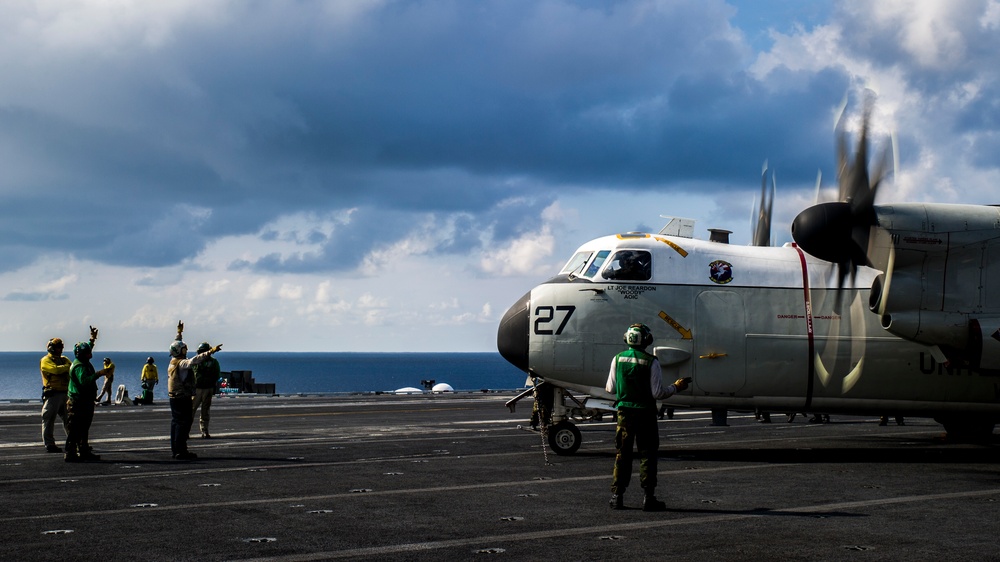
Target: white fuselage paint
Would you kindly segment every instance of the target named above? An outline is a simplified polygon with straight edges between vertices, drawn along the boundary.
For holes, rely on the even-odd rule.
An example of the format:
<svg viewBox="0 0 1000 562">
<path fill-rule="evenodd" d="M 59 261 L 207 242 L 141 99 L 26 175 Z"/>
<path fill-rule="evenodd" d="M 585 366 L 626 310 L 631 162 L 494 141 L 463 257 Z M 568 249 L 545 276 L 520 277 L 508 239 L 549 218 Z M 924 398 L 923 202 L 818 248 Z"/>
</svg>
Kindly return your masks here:
<svg viewBox="0 0 1000 562">
<path fill-rule="evenodd" d="M 689 389 L 672 397 L 670 403 L 705 408 L 824 411 L 870 415 L 892 410 L 931 416 L 952 412 L 1000 414 L 995 378 L 965 370 L 949 370 L 935 361 L 932 347 L 894 336 L 881 327 L 878 316 L 867 309 L 870 288 L 879 271 L 862 266 L 844 289 L 837 289 L 837 266 L 811 257 L 792 244 L 781 247 L 751 247 L 658 235 L 600 237 L 580 247 L 578 252 L 630 249 L 652 252 L 652 277 L 647 281 L 625 281 L 562 277 L 536 287 L 530 292 L 528 356 L 529 371 L 558 386 L 599 397 L 609 397 L 604 388 L 612 357 L 624 348 L 622 335 L 630 324 L 640 322 L 652 328 L 655 340 L 649 349 L 660 358 L 666 384 L 684 376 L 694 379 Z M 730 270 L 723 278 L 711 277 L 712 265 L 721 263 Z"/>
</svg>

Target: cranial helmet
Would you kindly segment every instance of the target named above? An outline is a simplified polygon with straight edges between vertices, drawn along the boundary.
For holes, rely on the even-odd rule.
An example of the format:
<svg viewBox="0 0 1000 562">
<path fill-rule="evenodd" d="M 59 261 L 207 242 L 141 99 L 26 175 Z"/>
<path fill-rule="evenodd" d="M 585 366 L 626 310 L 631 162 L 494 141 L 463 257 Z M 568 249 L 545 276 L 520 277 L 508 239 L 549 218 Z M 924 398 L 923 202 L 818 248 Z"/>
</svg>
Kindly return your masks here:
<svg viewBox="0 0 1000 562">
<path fill-rule="evenodd" d="M 92 354 L 92 344 L 86 341 L 75 344 L 74 349 L 74 355 L 79 359 L 82 353 Z"/>
<path fill-rule="evenodd" d="M 210 344 L 207 342 L 202 342 L 198 347 L 196 352 L 199 354 L 209 351 L 211 348 Z"/>
<path fill-rule="evenodd" d="M 59 338 L 53 338 L 48 341 L 47 347 L 47 351 L 52 354 L 57 349 L 62 349 L 64 346 L 63 341 Z"/>
<path fill-rule="evenodd" d="M 147 357 L 146 363 L 150 364 L 154 363 L 154 358 L 150 356 L 151 357 Z"/>
<path fill-rule="evenodd" d="M 630 347 L 641 348 L 645 348 L 653 342 L 653 337 L 649 328 L 643 324 L 639 323 L 630 326 L 624 334 L 624 342 Z"/>
<path fill-rule="evenodd" d="M 187 350 L 187 345 L 183 341 L 179 340 L 175 340 L 169 347 L 170 356 L 176 358 L 182 358 L 186 356 Z"/>
</svg>

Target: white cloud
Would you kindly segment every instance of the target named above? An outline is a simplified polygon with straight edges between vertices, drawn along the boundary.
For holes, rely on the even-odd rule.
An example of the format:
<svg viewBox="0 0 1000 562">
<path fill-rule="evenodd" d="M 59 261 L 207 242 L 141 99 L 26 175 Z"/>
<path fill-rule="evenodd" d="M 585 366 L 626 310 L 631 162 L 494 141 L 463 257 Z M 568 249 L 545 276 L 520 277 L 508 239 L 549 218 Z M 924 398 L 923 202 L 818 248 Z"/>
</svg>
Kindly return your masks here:
<svg viewBox="0 0 1000 562">
<path fill-rule="evenodd" d="M 258 279 L 252 283 L 247 290 L 246 294 L 246 298 L 250 300 L 260 300 L 269 298 L 272 287 L 272 283 L 270 280 L 262 278 L 263 279 Z"/>
<path fill-rule="evenodd" d="M 388 307 L 388 299 L 383 297 L 378 297 L 370 293 L 363 293 L 357 300 L 357 306 L 362 309 L 380 309 Z"/>
<path fill-rule="evenodd" d="M 982 17 L 980 19 L 980 23 L 986 30 L 993 30 L 1000 27 L 1000 1 L 996 0 L 990 0 L 987 5 Z"/>
<path fill-rule="evenodd" d="M 212 279 L 206 283 L 204 290 L 206 296 L 222 294 L 225 293 L 232 284 L 229 279 Z"/>
<path fill-rule="evenodd" d="M 278 295 L 282 300 L 300 300 L 304 293 L 303 286 L 285 283 L 279 288 Z"/>
<path fill-rule="evenodd" d="M 541 266 L 547 266 L 555 246 L 555 240 L 549 226 L 543 226 L 541 230 L 526 234 L 517 239 L 510 242 L 504 248 L 496 248 L 485 251 L 480 263 L 480 268 L 485 274 L 505 276 L 530 274 L 539 272 Z"/>
<path fill-rule="evenodd" d="M 921 0 L 885 0 L 877 2 L 859 2 L 850 6 L 857 10 L 855 17 L 868 19 L 875 28 L 874 32 L 899 37 L 901 46 L 922 67 L 941 68 L 956 64 L 964 58 L 965 43 L 960 24 L 964 11 L 961 4 L 971 7 L 972 3 L 940 0 L 933 1 Z"/>
</svg>

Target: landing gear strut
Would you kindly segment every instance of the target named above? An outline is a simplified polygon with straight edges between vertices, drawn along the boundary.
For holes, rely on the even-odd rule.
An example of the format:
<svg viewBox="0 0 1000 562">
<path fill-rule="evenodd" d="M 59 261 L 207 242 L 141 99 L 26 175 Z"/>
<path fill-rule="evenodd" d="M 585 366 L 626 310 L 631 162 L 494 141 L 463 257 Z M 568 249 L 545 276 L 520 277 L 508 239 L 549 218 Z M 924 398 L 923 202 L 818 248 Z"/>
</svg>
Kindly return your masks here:
<svg viewBox="0 0 1000 562">
<path fill-rule="evenodd" d="M 532 416 L 532 426 L 534 430 L 536 422 L 540 425 L 549 447 L 558 455 L 572 455 L 579 449 L 582 443 L 581 432 L 571 420 L 583 421 L 594 420 L 599 421 L 608 410 L 591 407 L 569 393 L 566 389 L 535 379 L 533 388 L 528 389 L 506 403 L 512 413 L 518 401 L 534 394 L 536 399 L 537 417 Z"/>
</svg>

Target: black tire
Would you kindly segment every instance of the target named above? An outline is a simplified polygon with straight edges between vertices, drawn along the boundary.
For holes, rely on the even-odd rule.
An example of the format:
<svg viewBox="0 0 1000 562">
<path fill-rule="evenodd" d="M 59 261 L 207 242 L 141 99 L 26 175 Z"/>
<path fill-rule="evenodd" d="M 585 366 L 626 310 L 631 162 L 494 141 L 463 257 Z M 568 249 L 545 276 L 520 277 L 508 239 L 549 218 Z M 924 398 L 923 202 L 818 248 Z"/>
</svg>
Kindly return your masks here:
<svg viewBox="0 0 1000 562">
<path fill-rule="evenodd" d="M 566 421 L 562 421 L 548 428 L 548 442 L 552 450 L 559 455 L 572 455 L 579 449 L 582 439 L 580 431 L 573 423 Z"/>
<path fill-rule="evenodd" d="M 991 417 L 977 416 L 951 416 L 935 418 L 936 421 L 944 426 L 949 439 L 961 441 L 981 441 L 991 439 L 996 423 L 996 419 Z"/>
</svg>

